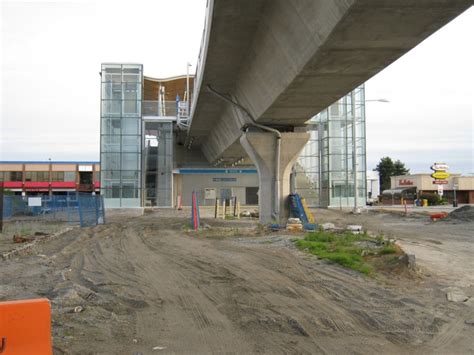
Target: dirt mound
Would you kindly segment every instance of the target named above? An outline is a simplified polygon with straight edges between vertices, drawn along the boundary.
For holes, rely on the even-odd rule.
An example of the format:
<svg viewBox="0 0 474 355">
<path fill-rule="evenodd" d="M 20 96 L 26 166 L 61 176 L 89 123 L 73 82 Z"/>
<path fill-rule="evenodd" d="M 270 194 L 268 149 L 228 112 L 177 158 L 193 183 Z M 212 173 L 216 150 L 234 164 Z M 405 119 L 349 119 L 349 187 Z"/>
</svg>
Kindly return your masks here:
<svg viewBox="0 0 474 355">
<path fill-rule="evenodd" d="M 445 219 L 447 221 L 451 221 L 470 222 L 474 222 L 474 207 L 469 205 L 465 205 L 451 212 Z"/>
</svg>

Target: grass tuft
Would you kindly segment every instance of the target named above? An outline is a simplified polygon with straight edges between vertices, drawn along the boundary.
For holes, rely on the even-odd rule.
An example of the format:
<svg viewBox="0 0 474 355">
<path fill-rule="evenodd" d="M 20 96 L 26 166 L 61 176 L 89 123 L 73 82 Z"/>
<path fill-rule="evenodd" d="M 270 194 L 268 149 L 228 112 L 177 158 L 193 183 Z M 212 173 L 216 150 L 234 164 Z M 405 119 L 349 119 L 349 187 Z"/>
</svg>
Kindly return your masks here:
<svg viewBox="0 0 474 355">
<path fill-rule="evenodd" d="M 304 239 L 295 241 L 297 247 L 321 258 L 340 265 L 360 272 L 366 275 L 372 275 L 374 271 L 374 267 L 370 264 L 370 258 L 377 257 L 389 254 L 396 254 L 401 252 L 400 248 L 384 240 L 382 236 L 375 238 L 371 238 L 366 234 L 354 234 L 347 232 L 340 234 L 324 231 L 317 231 L 308 234 Z M 364 248 L 360 246 L 366 244 L 372 244 L 375 246 Z"/>
</svg>

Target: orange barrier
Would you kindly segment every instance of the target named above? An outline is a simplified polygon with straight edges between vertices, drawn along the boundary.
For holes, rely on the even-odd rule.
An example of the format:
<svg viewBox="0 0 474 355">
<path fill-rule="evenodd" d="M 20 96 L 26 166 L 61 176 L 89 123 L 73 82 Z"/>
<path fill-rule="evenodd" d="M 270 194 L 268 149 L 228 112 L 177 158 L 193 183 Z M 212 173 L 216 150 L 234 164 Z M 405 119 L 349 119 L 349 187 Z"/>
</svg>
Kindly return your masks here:
<svg viewBox="0 0 474 355">
<path fill-rule="evenodd" d="M 0 355 L 52 355 L 51 327 L 51 309 L 49 300 L 45 299 L 28 300 L 0 302 Z"/>
<path fill-rule="evenodd" d="M 436 220 L 444 218 L 448 216 L 448 213 L 444 212 L 442 212 L 438 213 L 430 214 L 430 216 L 431 220 L 436 221 Z"/>
</svg>

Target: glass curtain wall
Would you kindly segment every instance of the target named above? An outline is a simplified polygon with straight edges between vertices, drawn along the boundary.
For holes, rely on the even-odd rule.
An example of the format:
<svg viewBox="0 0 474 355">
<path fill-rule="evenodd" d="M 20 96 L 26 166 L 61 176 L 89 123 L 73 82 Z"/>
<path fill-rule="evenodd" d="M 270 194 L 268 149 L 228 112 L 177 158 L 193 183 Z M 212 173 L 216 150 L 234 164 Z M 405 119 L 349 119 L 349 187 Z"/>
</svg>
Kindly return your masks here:
<svg viewBox="0 0 474 355">
<path fill-rule="evenodd" d="M 365 102 L 364 87 L 363 85 L 342 98 L 325 110 L 311 119 L 310 124 L 310 130 L 311 138 L 303 150 L 298 160 L 297 168 L 297 191 L 304 197 L 308 196 L 311 192 L 318 197 L 307 198 L 309 204 L 314 206 L 329 207 L 355 207 L 355 190 L 357 190 L 357 206 L 365 206 L 366 178 L 366 151 L 365 128 Z M 355 176 L 353 161 L 354 155 L 356 163 Z M 311 184 L 304 184 L 305 177 Z M 304 178 L 298 176 L 303 174 Z M 352 138 L 355 132 L 355 139 Z"/>
<path fill-rule="evenodd" d="M 172 139 L 173 135 L 172 128 L 172 122 L 161 122 L 145 121 L 145 138 L 143 154 L 145 177 L 145 197 L 144 195 L 145 205 L 149 206 L 172 207 L 172 177 L 173 161 L 172 148 L 173 150 Z"/>
<path fill-rule="evenodd" d="M 141 203 L 141 114 L 142 92 L 142 65 L 136 64 L 103 64 L 101 74 L 101 193 L 104 197 L 105 207 L 140 207 Z"/>
</svg>

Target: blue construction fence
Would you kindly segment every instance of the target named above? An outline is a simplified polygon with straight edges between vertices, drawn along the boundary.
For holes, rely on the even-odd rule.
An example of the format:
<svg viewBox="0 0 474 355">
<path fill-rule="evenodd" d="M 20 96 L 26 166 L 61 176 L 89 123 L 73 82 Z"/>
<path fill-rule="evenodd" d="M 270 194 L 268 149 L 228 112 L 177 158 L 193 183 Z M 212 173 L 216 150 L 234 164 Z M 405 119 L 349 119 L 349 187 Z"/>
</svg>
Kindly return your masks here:
<svg viewBox="0 0 474 355">
<path fill-rule="evenodd" d="M 80 224 L 81 227 L 92 226 L 100 224 L 105 224 L 105 213 L 103 196 L 84 193 L 79 193 L 73 192 L 66 195 L 38 196 L 26 196 L 10 195 L 4 196 L 3 205 L 3 219 L 8 220 L 13 218 L 20 219 L 32 217 L 38 219 L 61 221 L 67 222 L 73 224 Z"/>
</svg>

